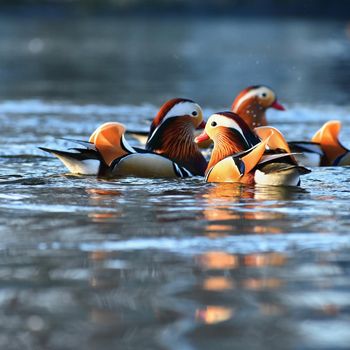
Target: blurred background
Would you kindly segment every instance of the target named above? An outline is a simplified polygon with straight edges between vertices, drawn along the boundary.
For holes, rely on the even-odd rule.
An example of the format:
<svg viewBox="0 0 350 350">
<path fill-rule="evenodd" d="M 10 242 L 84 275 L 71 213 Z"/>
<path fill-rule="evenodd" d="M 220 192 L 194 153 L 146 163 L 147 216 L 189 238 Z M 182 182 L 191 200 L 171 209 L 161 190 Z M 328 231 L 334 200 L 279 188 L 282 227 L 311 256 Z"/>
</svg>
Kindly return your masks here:
<svg viewBox="0 0 350 350">
<path fill-rule="evenodd" d="M 268 111 L 268 120 L 285 134 L 288 140 L 308 140 L 329 118 L 343 121 L 341 139 L 350 149 L 350 1 L 332 0 L 172 0 L 99 0 L 71 1 L 0 0 L 0 350 L 73 350 L 157 349 L 180 350 L 244 349 L 255 350 L 349 350 L 350 338 L 350 212 L 349 167 L 316 168 L 303 178 L 301 188 L 240 187 L 235 184 L 207 184 L 197 177 L 181 181 L 127 178 L 108 181 L 91 177 L 67 176 L 61 162 L 38 149 L 40 145 L 53 149 L 72 147 L 64 138 L 85 139 L 103 122 L 119 120 L 130 129 L 149 129 L 144 120 L 154 117 L 163 101 L 174 96 L 192 98 L 202 106 L 206 117 L 216 110 L 229 108 L 236 94 L 248 85 L 267 84 L 275 90 L 287 112 Z"/>
<path fill-rule="evenodd" d="M 350 95 L 350 1 L 310 0 L 301 1 L 291 0 L 221 0 L 217 1 L 207 0 L 41 0 L 1 0 L 0 8 L 0 99 L 33 99 L 78 101 L 82 103 L 143 104 L 148 103 L 158 105 L 168 98 L 179 96 L 193 98 L 206 107 L 228 108 L 236 94 L 245 87 L 252 84 L 267 84 L 275 89 L 282 101 L 294 104 L 348 104 Z"/>
<path fill-rule="evenodd" d="M 233 15 L 256 16 L 280 16 L 328 17 L 348 19 L 348 15 L 350 8 L 349 2 L 345 0 L 330 1 L 328 0 L 307 0 L 303 1 L 295 0 L 191 0 L 82 0 L 3 0 L 2 3 L 6 5 L 9 10 L 27 10 L 28 6 L 34 6 L 42 10 L 47 10 L 49 7 L 52 12 L 62 12 L 78 14 L 100 14 L 145 13 L 149 14 L 162 13 L 187 13 L 195 15 L 202 14 L 208 15 L 217 14 Z"/>
</svg>

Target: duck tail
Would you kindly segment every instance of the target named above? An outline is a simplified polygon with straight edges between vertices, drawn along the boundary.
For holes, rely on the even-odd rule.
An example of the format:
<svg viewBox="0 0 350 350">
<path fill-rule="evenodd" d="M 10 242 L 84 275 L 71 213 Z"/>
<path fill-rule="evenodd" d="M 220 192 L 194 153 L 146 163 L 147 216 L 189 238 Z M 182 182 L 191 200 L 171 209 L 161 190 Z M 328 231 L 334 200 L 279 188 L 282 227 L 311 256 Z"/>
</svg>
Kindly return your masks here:
<svg viewBox="0 0 350 350">
<path fill-rule="evenodd" d="M 89 175 L 97 175 L 99 174 L 104 163 L 97 151 L 92 149 L 88 149 L 74 148 L 74 152 L 57 150 L 43 147 L 39 147 L 39 149 L 54 155 L 65 165 L 72 174 Z"/>
</svg>

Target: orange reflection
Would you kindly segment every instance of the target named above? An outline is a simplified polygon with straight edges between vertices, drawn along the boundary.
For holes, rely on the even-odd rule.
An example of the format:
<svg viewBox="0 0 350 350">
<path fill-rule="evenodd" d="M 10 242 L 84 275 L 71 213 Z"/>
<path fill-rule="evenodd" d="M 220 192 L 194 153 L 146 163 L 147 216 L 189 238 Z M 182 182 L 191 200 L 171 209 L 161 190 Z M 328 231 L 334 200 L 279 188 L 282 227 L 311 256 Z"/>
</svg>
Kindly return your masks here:
<svg viewBox="0 0 350 350">
<path fill-rule="evenodd" d="M 89 254 L 89 259 L 93 260 L 94 261 L 102 261 L 107 259 L 108 257 L 109 259 L 110 254 L 109 252 L 101 251 L 94 251 Z"/>
<path fill-rule="evenodd" d="M 259 234 L 278 234 L 282 232 L 282 230 L 278 227 L 270 226 L 256 225 L 254 228 L 254 233 Z"/>
<path fill-rule="evenodd" d="M 207 269 L 219 270 L 222 269 L 234 269 L 241 265 L 249 267 L 257 267 L 274 266 L 278 267 L 283 266 L 287 263 L 287 257 L 281 253 L 271 252 L 273 253 L 258 253 L 245 255 L 241 256 L 227 253 L 223 251 L 210 251 L 202 254 L 196 257 L 196 261 L 202 268 Z M 226 277 L 209 277 L 215 280 L 226 279 Z"/>
<path fill-rule="evenodd" d="M 87 189 L 87 193 L 92 194 L 90 195 L 106 196 L 104 195 L 115 196 L 119 196 L 123 193 L 122 192 L 117 190 L 97 188 L 98 189 Z"/>
<path fill-rule="evenodd" d="M 91 204 L 101 207 L 106 207 L 111 208 L 110 201 L 115 199 L 112 197 L 120 197 L 123 193 L 119 191 L 114 189 L 94 188 L 85 190 L 90 196 L 89 200 Z M 119 211 L 100 211 L 96 212 L 89 212 L 88 217 L 92 219 L 93 222 L 106 222 L 114 220 L 122 215 Z"/>
<path fill-rule="evenodd" d="M 254 278 L 250 278 L 243 281 L 243 287 L 250 290 L 254 290 L 257 291 L 267 289 L 275 289 L 280 288 L 283 284 L 282 280 L 277 278 L 270 278 L 264 279 Z"/>
<path fill-rule="evenodd" d="M 286 264 L 287 258 L 286 256 L 280 253 L 267 253 L 263 254 L 259 253 L 261 254 L 252 254 L 244 256 L 243 260 L 245 266 L 255 267 L 272 266 L 282 266 Z"/>
<path fill-rule="evenodd" d="M 260 187 L 251 187 L 233 183 L 219 183 L 207 188 L 207 192 L 203 196 L 206 202 L 203 213 L 204 217 L 208 222 L 206 230 L 210 237 L 223 236 L 225 232 L 232 234 L 232 231 L 242 231 L 242 226 L 250 232 L 261 234 L 265 233 L 272 234 L 282 233 L 283 227 L 279 226 L 275 226 L 279 219 L 283 219 L 285 214 L 274 210 L 274 208 L 278 208 L 283 205 L 277 201 L 293 196 L 293 192 L 290 189 L 281 187 L 270 188 Z M 276 202 L 267 204 L 262 202 L 267 200 Z"/>
<path fill-rule="evenodd" d="M 195 319 L 206 324 L 214 324 L 222 322 L 232 318 L 233 314 L 234 314 L 234 310 L 231 308 L 219 306 L 206 306 L 206 307 L 199 309 L 196 310 L 195 315 Z"/>
<path fill-rule="evenodd" d="M 92 219 L 93 222 L 104 222 L 109 221 L 118 217 L 120 217 L 120 214 L 116 213 L 111 213 L 107 212 L 103 213 L 104 212 L 100 212 L 96 213 L 90 213 L 89 212 L 88 217 Z"/>
<path fill-rule="evenodd" d="M 254 193 L 253 188 L 245 186 L 241 184 L 233 183 L 218 183 L 208 188 L 208 193 L 203 194 L 203 198 L 208 198 L 209 200 L 214 199 L 220 199 L 223 203 L 225 199 L 230 201 L 237 202 L 242 198 L 254 198 Z"/>
<path fill-rule="evenodd" d="M 210 291 L 223 291 L 229 289 L 233 289 L 234 285 L 232 280 L 226 277 L 222 276 L 213 276 L 205 279 L 203 283 L 203 289 Z"/>
<path fill-rule="evenodd" d="M 217 251 L 211 251 L 202 254 L 196 257 L 196 262 L 200 264 L 202 268 L 209 269 L 233 269 L 237 267 L 239 263 L 238 261 L 238 257 L 234 255 L 223 252 Z"/>
<path fill-rule="evenodd" d="M 208 238 L 210 238 L 214 239 L 228 236 L 229 235 L 225 232 L 229 232 L 232 228 L 231 226 L 227 225 L 211 225 L 209 228 L 215 232 L 209 232 L 207 235 Z"/>
</svg>

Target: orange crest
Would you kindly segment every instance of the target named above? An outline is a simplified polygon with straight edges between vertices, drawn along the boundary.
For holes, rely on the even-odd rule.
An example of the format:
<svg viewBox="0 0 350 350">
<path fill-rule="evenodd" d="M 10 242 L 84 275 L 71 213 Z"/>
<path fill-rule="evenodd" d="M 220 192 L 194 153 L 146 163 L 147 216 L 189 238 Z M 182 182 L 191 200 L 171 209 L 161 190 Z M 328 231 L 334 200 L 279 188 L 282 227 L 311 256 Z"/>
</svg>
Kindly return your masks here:
<svg viewBox="0 0 350 350">
<path fill-rule="evenodd" d="M 320 144 L 323 151 L 324 151 L 326 159 L 323 160 L 324 165 L 332 165 L 337 158 L 347 152 L 346 148 L 340 144 L 339 139 L 339 135 L 341 127 L 341 122 L 336 120 L 332 120 L 327 122 L 322 126 L 320 130 L 318 130 L 312 138 L 312 142 L 315 142 Z"/>
<path fill-rule="evenodd" d="M 89 141 L 95 144 L 97 149 L 101 154 L 105 162 L 109 165 L 116 159 L 120 157 L 130 153 L 125 148 L 123 144 L 123 136 L 125 131 L 125 127 L 121 124 L 116 122 L 110 122 L 102 125 L 94 131 L 94 132 L 90 137 Z"/>
</svg>

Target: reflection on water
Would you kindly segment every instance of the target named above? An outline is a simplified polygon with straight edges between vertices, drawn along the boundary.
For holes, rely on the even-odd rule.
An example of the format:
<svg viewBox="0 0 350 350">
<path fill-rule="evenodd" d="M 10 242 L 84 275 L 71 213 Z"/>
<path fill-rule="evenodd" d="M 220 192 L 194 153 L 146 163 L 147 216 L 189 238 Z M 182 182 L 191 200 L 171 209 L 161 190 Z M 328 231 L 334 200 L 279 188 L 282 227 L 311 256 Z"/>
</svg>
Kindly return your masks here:
<svg viewBox="0 0 350 350">
<path fill-rule="evenodd" d="M 213 291 L 222 291 L 228 289 L 233 289 L 234 287 L 232 280 L 224 276 L 211 276 L 207 278 L 206 278 L 203 283 L 203 288 L 204 290 Z"/>
<path fill-rule="evenodd" d="M 339 118 L 345 123 L 341 138 L 346 143 L 350 138 L 349 107 L 335 105 L 349 98 L 349 42 L 341 23 L 247 22 L 234 20 L 178 21 L 164 19 L 150 22 L 131 20 L 84 22 L 29 21 L 20 25 L 9 19 L 0 20 L 0 92 L 4 99 L 0 104 L 0 215 L 0 349 L 28 349 L 172 349 L 347 349 L 350 342 L 348 322 L 350 306 L 349 168 L 321 168 L 304 177 L 301 188 L 253 187 L 234 184 L 205 184 L 201 178 L 174 180 L 125 178 L 108 181 L 93 178 L 67 175 L 58 161 L 43 154 L 36 146 L 70 146 L 61 137 L 86 139 L 99 123 L 117 119 L 131 128 L 145 128 L 143 120 L 153 116 L 164 98 L 179 94 L 199 99 L 207 116 L 218 106 L 229 106 L 235 92 L 245 85 L 262 81 L 276 87 L 282 100 L 290 101 L 290 109 L 282 115 L 271 111 L 270 118 L 291 139 L 307 139 L 326 119 Z"/>
<path fill-rule="evenodd" d="M 349 333 L 342 320 L 348 316 L 350 295 L 348 278 L 350 241 L 346 232 L 349 228 L 347 178 L 346 168 L 319 169 L 306 177 L 303 188 L 255 188 L 232 184 L 204 184 L 198 178 L 182 181 L 124 179 L 112 181 L 101 181 L 94 178 L 50 175 L 62 171 L 56 159 L 30 159 L 31 166 L 23 169 L 22 164 L 28 160 L 10 163 L 2 157 L 4 173 L 23 170 L 23 179 L 2 181 L 0 232 L 2 245 L 0 273 L 3 289 L 0 320 L 5 335 L 0 340 L 4 348 L 20 349 L 29 341 L 37 349 L 70 349 L 83 347 L 89 349 L 135 348 L 170 349 L 211 349 L 220 344 L 221 349 L 236 349 L 287 348 L 347 348 Z M 37 168 L 39 183 L 30 181 L 33 168 Z M 337 181 L 338 190 L 336 194 L 328 181 Z M 320 332 L 327 346 L 323 346 L 316 335 Z"/>
<path fill-rule="evenodd" d="M 196 320 L 210 325 L 213 324 L 229 320 L 233 315 L 233 310 L 229 308 L 225 307 L 215 306 L 206 306 L 205 308 L 196 310 Z"/>
<path fill-rule="evenodd" d="M 242 231 L 252 233 L 282 233 L 281 229 L 271 224 L 275 224 L 284 219 L 286 215 L 280 212 L 270 212 L 276 209 L 283 208 L 283 201 L 288 199 L 292 200 L 298 193 L 302 193 L 303 189 L 279 188 L 270 188 L 264 187 L 248 188 L 240 184 L 217 184 L 209 189 L 203 196 L 206 200 L 204 213 L 204 217 L 211 223 L 205 229 L 211 236 L 220 235 L 232 230 L 232 222 L 236 223 L 237 227 L 236 232 L 241 234 L 240 230 L 246 226 L 249 231 Z M 271 211 L 266 210 L 271 207 Z"/>
<path fill-rule="evenodd" d="M 210 252 L 206 252 L 201 255 L 196 259 L 202 268 L 209 269 L 232 269 L 238 266 L 238 262 L 237 258 L 233 255 L 218 251 L 208 251 Z"/>
</svg>

